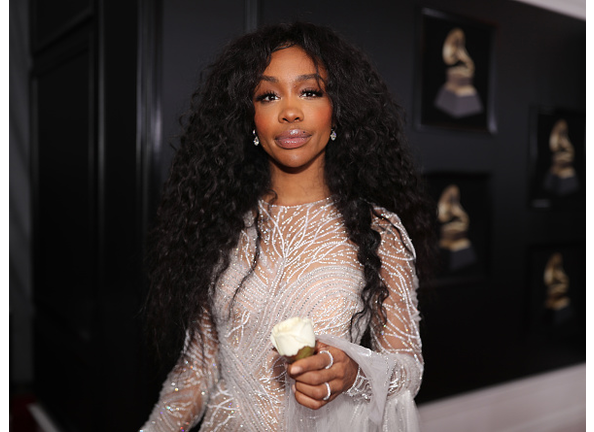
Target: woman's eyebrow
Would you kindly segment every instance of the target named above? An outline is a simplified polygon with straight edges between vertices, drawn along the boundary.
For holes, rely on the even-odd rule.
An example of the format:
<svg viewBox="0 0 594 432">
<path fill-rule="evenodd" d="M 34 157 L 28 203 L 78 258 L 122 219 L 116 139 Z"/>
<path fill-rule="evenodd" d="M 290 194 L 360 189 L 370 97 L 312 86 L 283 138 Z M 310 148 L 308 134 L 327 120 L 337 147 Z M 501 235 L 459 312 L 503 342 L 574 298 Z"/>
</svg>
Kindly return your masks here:
<svg viewBox="0 0 594 432">
<path fill-rule="evenodd" d="M 261 78 L 262 81 L 272 82 L 273 83 L 277 83 L 278 81 L 278 79 L 274 77 L 265 75 L 264 74 Z"/>
<path fill-rule="evenodd" d="M 321 78 L 321 76 L 317 73 L 313 73 L 311 74 L 306 74 L 298 76 L 295 80 L 297 82 L 311 80 L 311 79 L 320 80 Z"/>
<path fill-rule="evenodd" d="M 300 75 L 295 78 L 294 82 L 300 82 L 310 80 L 312 79 L 319 80 L 321 79 L 321 76 L 317 73 L 314 73 L 310 74 L 306 74 Z M 272 76 L 264 75 L 261 78 L 262 82 L 263 81 L 274 83 L 278 83 L 279 82 L 278 78 Z"/>
</svg>

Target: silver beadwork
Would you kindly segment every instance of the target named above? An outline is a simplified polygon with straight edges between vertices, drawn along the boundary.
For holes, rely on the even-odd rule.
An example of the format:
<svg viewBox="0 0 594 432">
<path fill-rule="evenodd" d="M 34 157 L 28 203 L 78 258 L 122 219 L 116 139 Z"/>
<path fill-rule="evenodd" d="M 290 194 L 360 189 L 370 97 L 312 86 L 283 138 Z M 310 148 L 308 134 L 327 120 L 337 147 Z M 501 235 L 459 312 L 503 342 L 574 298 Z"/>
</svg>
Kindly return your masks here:
<svg viewBox="0 0 594 432">
<path fill-rule="evenodd" d="M 230 264 L 217 283 L 211 317 L 201 317 L 204 338 L 188 338 L 184 356 L 163 388 L 163 393 L 145 428 L 153 432 L 171 431 L 167 426 L 204 412 L 202 424 L 209 424 L 210 432 L 238 431 L 243 424 L 246 432 L 283 431 L 288 408 L 294 400 L 285 396 L 285 360 L 275 352 L 269 339 L 271 329 L 282 317 L 307 316 L 316 322 L 316 333 L 336 336 L 358 345 L 368 322 L 354 323 L 352 336 L 349 331 L 353 314 L 362 307 L 363 269 L 357 258 L 358 249 L 349 239 L 343 219 L 332 197 L 311 203 L 284 205 L 259 201 L 256 208 L 260 218 L 255 220 L 253 212 L 245 212 L 245 225 L 236 244 L 229 252 Z M 422 375 L 422 354 L 415 295 L 414 249 L 398 216 L 378 206 L 374 211 L 382 216 L 373 219 L 372 228 L 380 234 L 382 240 L 378 249 L 382 264 L 382 275 L 390 294 L 384 305 L 388 317 L 385 327 L 371 327 L 371 343 L 377 350 L 371 354 L 385 360 L 386 368 L 378 372 L 388 394 L 386 407 L 400 406 L 400 399 L 418 391 Z M 371 383 L 372 376 L 361 362 L 361 370 L 352 388 L 344 398 L 334 398 L 335 388 L 326 404 L 333 399 L 332 404 L 348 403 L 363 413 L 375 395 Z M 386 409 L 385 416 L 390 425 L 403 421 L 402 411 Z M 238 286 L 250 271 L 259 242 L 258 264 L 235 296 Z M 319 385 L 316 394 L 319 403 L 327 393 L 325 385 Z M 272 396 L 254 399 L 253 394 Z M 365 428 L 345 429 L 361 431 Z"/>
</svg>

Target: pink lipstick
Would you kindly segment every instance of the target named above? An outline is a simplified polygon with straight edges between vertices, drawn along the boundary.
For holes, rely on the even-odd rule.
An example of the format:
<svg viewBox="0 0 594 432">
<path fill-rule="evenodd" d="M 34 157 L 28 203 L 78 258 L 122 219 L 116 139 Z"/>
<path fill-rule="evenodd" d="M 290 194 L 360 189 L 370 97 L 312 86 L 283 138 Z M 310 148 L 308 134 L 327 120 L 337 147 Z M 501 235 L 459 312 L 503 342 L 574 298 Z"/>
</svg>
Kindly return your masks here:
<svg viewBox="0 0 594 432">
<path fill-rule="evenodd" d="M 275 141 L 279 147 L 287 149 L 291 149 L 300 147 L 306 143 L 311 137 L 311 135 L 309 132 L 302 130 L 294 129 L 285 131 L 275 137 Z"/>
</svg>

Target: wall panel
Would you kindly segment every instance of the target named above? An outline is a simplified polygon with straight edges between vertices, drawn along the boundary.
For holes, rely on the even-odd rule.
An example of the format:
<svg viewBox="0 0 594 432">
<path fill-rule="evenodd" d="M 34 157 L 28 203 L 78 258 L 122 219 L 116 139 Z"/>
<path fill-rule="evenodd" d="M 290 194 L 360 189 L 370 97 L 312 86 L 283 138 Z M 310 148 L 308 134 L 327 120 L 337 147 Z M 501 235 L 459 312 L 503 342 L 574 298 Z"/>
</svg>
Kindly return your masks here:
<svg viewBox="0 0 594 432">
<path fill-rule="evenodd" d="M 95 64 L 92 33 L 88 25 L 74 33 L 67 44 L 49 50 L 35 62 L 33 77 L 34 159 L 35 276 L 35 386 L 39 397 L 59 420 L 79 430 L 94 410 L 95 393 L 80 398 L 80 388 L 96 388 L 95 362 L 93 345 L 97 341 L 94 325 L 97 309 L 96 299 L 97 255 L 95 249 L 97 233 L 96 204 L 96 146 L 94 114 L 95 94 L 94 90 Z M 70 407 L 71 412 L 62 411 L 64 404 Z"/>
</svg>

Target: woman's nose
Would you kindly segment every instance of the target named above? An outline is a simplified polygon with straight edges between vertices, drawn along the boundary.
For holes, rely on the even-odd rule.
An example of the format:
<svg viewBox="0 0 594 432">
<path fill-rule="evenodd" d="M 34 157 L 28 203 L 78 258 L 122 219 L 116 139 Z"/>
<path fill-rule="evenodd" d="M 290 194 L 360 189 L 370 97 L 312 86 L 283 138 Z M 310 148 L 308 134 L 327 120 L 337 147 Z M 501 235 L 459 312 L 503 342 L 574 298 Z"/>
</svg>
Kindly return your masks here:
<svg viewBox="0 0 594 432">
<path fill-rule="evenodd" d="M 303 112 L 300 106 L 298 101 L 291 98 L 285 99 L 279 114 L 279 122 L 283 123 L 286 122 L 291 123 L 299 121 L 303 121 Z"/>
</svg>

